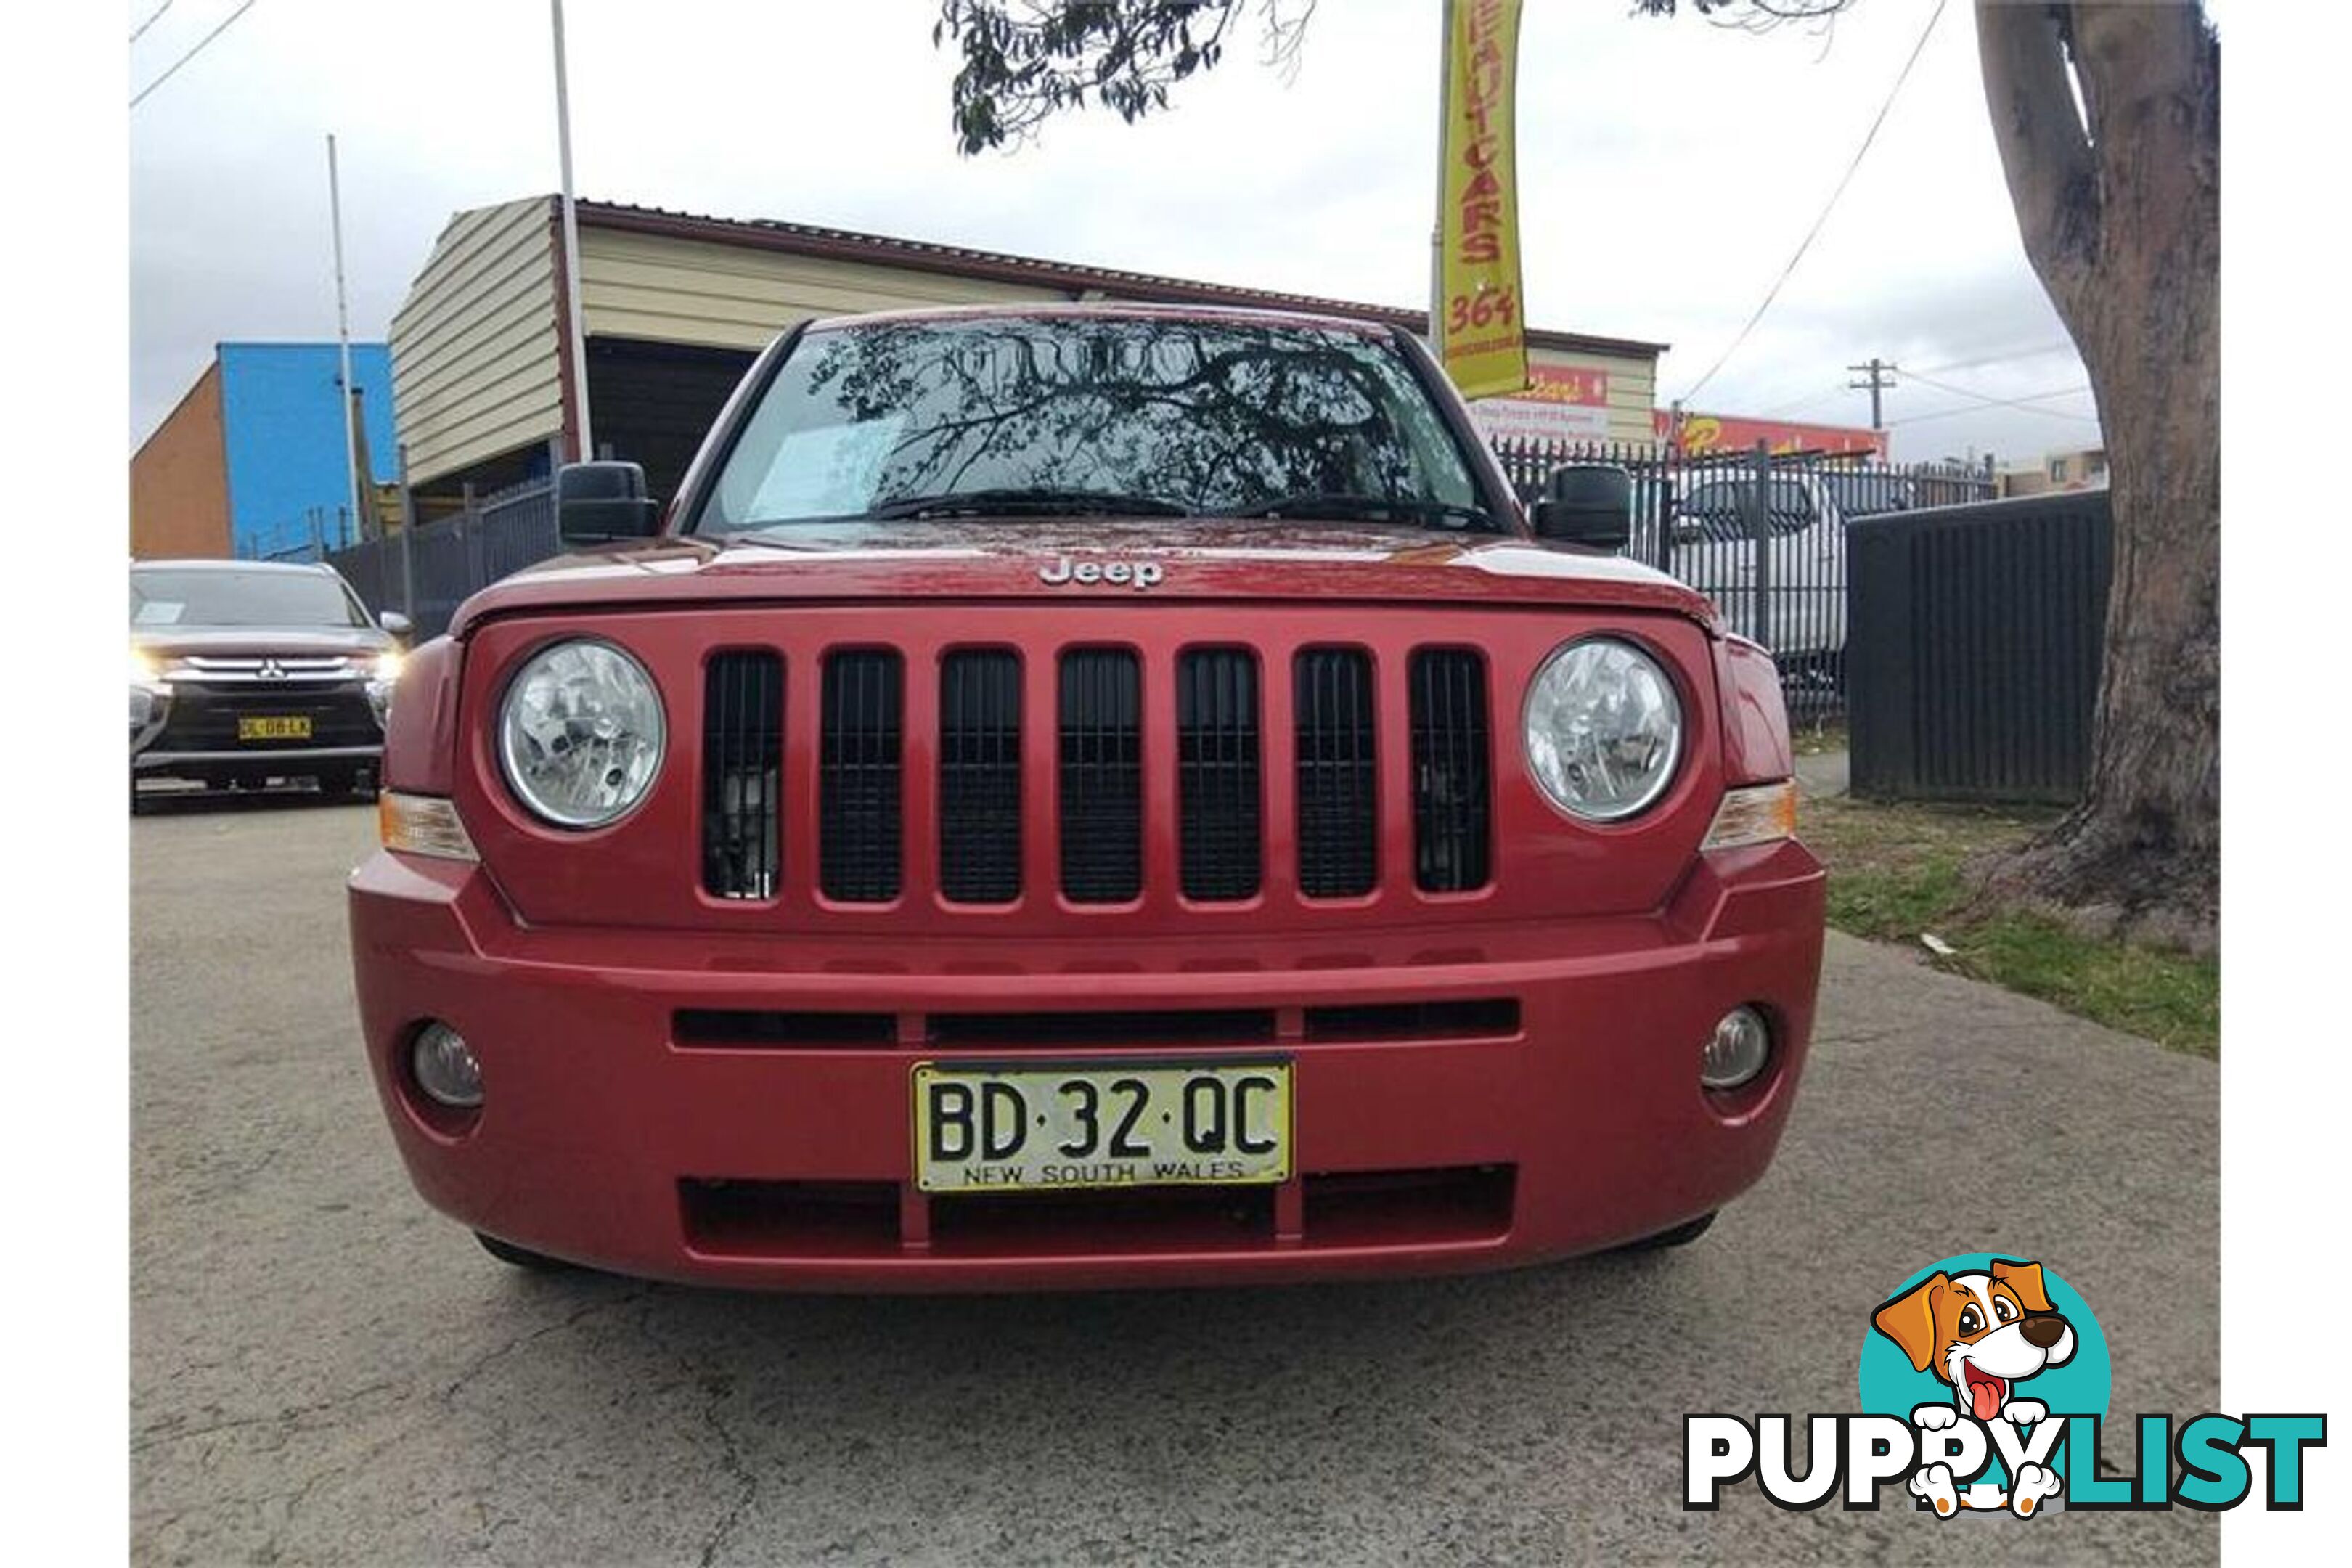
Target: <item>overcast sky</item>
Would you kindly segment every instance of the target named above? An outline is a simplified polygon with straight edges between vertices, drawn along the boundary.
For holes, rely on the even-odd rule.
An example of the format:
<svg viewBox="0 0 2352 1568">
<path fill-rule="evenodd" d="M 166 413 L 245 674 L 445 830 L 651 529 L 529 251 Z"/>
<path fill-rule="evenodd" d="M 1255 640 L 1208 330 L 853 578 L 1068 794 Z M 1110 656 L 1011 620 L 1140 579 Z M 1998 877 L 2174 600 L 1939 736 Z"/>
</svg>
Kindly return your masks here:
<svg viewBox="0 0 2352 1568">
<path fill-rule="evenodd" d="M 567 16 L 578 194 L 728 216 L 766 216 L 1241 285 L 1401 305 L 1424 301 L 1434 171 L 1436 0 L 1322 0 L 1293 79 L 1259 66 L 1255 20 L 1221 68 L 1178 89 L 1174 110 L 1131 128 L 1097 111 L 1060 120 L 1016 153 L 959 158 L 948 127 L 952 55 L 931 47 L 932 1 L 569 0 Z M 532 0 L 255 0 L 251 9 L 131 113 L 131 444 L 145 437 L 226 340 L 332 339 L 335 321 L 323 136 L 339 133 L 353 336 L 377 339 L 451 213 L 557 185 L 547 5 Z M 1934 0 L 1862 0 L 1826 35 L 1790 26 L 1769 36 L 1627 16 L 1627 0 L 1532 0 L 1521 42 L 1519 167 L 1527 314 L 1537 326 L 1672 342 L 1659 375 L 1662 401 L 1686 393 L 1727 348 L 1820 212 L 1934 9 Z M 1885 410 L 1902 459 L 1990 451 L 2020 462 L 2096 438 L 2084 371 L 2023 256 L 1986 117 L 1969 4 L 1949 4 L 1858 174 L 1763 322 L 1692 402 L 1706 411 L 1866 424 L 1866 395 L 1844 390 L 1848 365 L 1878 354 L 1941 384 L 1901 374 Z M 129 87 L 143 89 L 241 2 L 173 0 L 130 50 Z M 131 26 L 148 20 L 162 0 L 131 0 Z M 2032 413 L 1983 400 L 2039 398 Z"/>
</svg>

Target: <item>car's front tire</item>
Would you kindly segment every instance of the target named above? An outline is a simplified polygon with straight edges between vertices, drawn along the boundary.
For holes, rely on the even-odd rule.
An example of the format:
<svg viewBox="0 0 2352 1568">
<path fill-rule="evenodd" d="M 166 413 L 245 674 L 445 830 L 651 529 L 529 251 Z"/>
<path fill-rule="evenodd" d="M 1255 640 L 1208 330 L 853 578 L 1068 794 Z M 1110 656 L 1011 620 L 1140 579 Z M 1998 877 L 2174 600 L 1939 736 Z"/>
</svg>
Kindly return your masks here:
<svg viewBox="0 0 2352 1568">
<path fill-rule="evenodd" d="M 321 776 L 317 781 L 320 795 L 328 797 L 364 803 L 374 801 L 378 793 L 373 770 L 366 768 L 342 769 Z"/>
<path fill-rule="evenodd" d="M 1719 1211 L 1710 1211 L 1683 1224 L 1623 1245 L 1619 1250 L 1630 1253 L 1650 1252 L 1679 1247 L 1694 1242 L 1709 1230 L 1716 1221 Z"/>
<path fill-rule="evenodd" d="M 520 1247 L 478 1230 L 475 1235 L 481 1247 L 493 1257 L 509 1265 L 530 1271 L 549 1273 L 569 1271 L 577 1266 Z"/>
</svg>

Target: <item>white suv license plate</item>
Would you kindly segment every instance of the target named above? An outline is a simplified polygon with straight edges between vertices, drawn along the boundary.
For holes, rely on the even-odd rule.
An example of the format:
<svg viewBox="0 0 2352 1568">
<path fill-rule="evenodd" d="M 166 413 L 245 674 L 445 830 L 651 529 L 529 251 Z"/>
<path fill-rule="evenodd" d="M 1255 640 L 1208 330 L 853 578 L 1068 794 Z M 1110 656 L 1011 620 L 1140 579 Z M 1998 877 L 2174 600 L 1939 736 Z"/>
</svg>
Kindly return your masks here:
<svg viewBox="0 0 2352 1568">
<path fill-rule="evenodd" d="M 1286 1060 L 1149 1060 L 1106 1062 L 1097 1058 L 1081 1062 L 917 1063 L 911 1076 L 914 1151 L 919 1188 L 927 1193 L 1043 1191 L 1161 1185 L 1223 1185 L 1279 1184 L 1291 1174 L 1292 1111 L 1290 1064 Z"/>
</svg>

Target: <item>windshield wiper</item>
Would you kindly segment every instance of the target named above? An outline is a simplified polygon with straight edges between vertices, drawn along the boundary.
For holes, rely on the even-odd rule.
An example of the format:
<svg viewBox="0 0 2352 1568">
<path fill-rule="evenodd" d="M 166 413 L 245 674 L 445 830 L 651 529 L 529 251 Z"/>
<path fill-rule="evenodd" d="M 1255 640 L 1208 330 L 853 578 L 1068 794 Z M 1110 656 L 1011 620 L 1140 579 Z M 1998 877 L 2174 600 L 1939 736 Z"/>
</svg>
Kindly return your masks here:
<svg viewBox="0 0 2352 1568">
<path fill-rule="evenodd" d="M 930 517 L 1024 515 L 1059 516 L 1080 515 L 1181 517 L 1192 515 L 1190 508 L 1158 497 L 1095 490 L 1010 487 L 898 499 L 872 506 L 864 516 L 877 520 L 901 520 Z"/>
<path fill-rule="evenodd" d="M 1381 497 L 1342 493 L 1304 493 L 1236 510 L 1227 514 L 1238 518 L 1275 517 L 1359 519 L 1402 518 L 1432 522 L 1456 529 L 1471 526 L 1499 531 L 1500 526 L 1495 515 L 1482 508 L 1431 500 Z"/>
</svg>

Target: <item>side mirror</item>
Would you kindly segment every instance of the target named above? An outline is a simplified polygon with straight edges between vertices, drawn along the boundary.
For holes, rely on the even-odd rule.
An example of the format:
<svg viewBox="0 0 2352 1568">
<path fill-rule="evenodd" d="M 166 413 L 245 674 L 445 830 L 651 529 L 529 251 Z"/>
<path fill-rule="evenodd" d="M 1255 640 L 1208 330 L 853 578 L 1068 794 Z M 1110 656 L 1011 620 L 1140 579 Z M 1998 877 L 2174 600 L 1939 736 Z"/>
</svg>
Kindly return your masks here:
<svg viewBox="0 0 2352 1568">
<path fill-rule="evenodd" d="M 379 615 L 378 621 L 383 629 L 393 637 L 404 639 L 410 637 L 414 630 L 414 625 L 409 616 L 399 612 L 387 610 Z"/>
<path fill-rule="evenodd" d="M 568 549 L 654 537 L 659 526 L 659 507 L 647 496 L 643 468 L 635 462 L 600 461 L 564 465 L 556 472 L 555 500 L 560 540 Z"/>
<path fill-rule="evenodd" d="M 1633 480 L 1626 468 L 1612 465 L 1568 465 L 1553 470 L 1548 481 L 1546 495 L 1537 501 L 1532 517 L 1537 537 L 1606 549 L 1622 549 L 1631 539 Z"/>
</svg>

